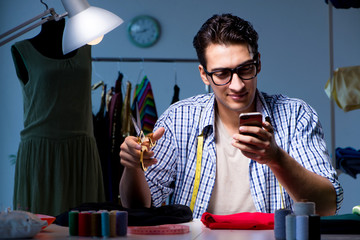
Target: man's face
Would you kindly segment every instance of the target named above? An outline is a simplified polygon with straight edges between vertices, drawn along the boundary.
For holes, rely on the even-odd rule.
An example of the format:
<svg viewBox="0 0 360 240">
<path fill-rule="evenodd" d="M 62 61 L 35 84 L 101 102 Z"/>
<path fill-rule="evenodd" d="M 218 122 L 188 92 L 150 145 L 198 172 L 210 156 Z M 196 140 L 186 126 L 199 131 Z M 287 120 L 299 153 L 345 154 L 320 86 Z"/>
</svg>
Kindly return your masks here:
<svg viewBox="0 0 360 240">
<path fill-rule="evenodd" d="M 231 82 L 223 86 L 218 86 L 213 83 L 210 76 L 205 73 L 203 66 L 200 65 L 199 68 L 201 77 L 204 83 L 211 86 L 216 98 L 219 113 L 225 113 L 231 115 L 238 114 L 242 112 L 249 112 L 257 110 L 254 102 L 257 84 L 257 77 L 249 80 L 243 80 L 239 78 L 237 74 L 233 74 Z M 232 69 L 252 59 L 253 56 L 249 53 L 248 47 L 244 44 L 228 45 L 211 44 L 206 48 L 205 55 L 207 63 L 206 70 L 210 72 L 223 68 L 228 68 Z M 257 71 L 260 72 L 260 66 Z"/>
</svg>

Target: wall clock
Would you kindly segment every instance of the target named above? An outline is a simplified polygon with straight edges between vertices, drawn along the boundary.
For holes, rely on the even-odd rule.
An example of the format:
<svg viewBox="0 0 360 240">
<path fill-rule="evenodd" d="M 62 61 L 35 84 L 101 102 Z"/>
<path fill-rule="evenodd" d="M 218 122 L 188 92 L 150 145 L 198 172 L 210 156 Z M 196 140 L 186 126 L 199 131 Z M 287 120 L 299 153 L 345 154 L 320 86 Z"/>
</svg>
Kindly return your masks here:
<svg viewBox="0 0 360 240">
<path fill-rule="evenodd" d="M 154 18 L 150 16 L 145 15 L 141 15 L 132 19 L 128 26 L 128 35 L 132 43 L 139 47 L 143 47 L 144 48 L 152 46 L 157 42 L 160 36 L 160 25 L 158 21 Z"/>
</svg>

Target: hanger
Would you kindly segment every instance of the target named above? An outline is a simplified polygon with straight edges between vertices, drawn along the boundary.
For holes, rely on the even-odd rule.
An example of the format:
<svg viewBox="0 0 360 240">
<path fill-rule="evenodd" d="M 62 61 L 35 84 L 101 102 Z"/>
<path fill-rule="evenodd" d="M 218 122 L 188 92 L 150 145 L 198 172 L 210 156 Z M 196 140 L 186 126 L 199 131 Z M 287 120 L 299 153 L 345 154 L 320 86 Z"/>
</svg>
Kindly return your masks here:
<svg viewBox="0 0 360 240">
<path fill-rule="evenodd" d="M 127 90 L 125 89 L 126 87 L 123 83 L 127 81 L 126 80 L 130 79 L 129 78 L 126 73 L 124 73 L 121 69 L 121 64 L 119 64 L 124 62 L 124 58 L 120 57 L 119 56 L 119 61 L 117 61 L 117 68 L 119 76 L 121 74 L 123 75 L 123 79 L 121 88 L 121 91 L 124 92 Z"/>
<path fill-rule="evenodd" d="M 143 57 L 141 62 L 140 60 L 140 70 L 137 81 L 136 83 L 139 84 L 139 83 L 142 79 L 141 80 L 141 75 L 145 75 L 144 72 L 145 72 L 144 69 L 144 59 Z"/>
<path fill-rule="evenodd" d="M 46 8 L 47 11 L 49 9 L 48 5 L 44 2 L 42 1 L 44 0 L 40 0 L 40 1 Z"/>
<path fill-rule="evenodd" d="M 91 89 L 94 90 L 100 87 L 100 86 L 104 86 L 104 82 L 103 81 L 99 81 L 99 82 L 92 85 Z"/>
<path fill-rule="evenodd" d="M 175 81 L 175 85 L 177 85 L 177 73 L 176 62 L 174 62 L 174 67 L 175 77 L 174 75 Z"/>
<path fill-rule="evenodd" d="M 103 77 L 102 77 L 97 73 L 96 68 L 94 62 L 92 62 L 92 71 L 100 80 L 104 82 Z"/>
</svg>

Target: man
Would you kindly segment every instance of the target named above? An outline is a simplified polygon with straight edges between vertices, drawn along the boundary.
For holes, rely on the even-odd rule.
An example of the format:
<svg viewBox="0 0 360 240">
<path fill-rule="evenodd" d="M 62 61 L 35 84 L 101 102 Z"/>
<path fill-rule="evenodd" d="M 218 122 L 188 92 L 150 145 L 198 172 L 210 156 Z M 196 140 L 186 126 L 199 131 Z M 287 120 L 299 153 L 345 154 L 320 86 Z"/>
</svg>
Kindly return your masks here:
<svg viewBox="0 0 360 240">
<path fill-rule="evenodd" d="M 152 140 L 157 141 L 156 147 L 143 153 L 144 164 L 150 168 L 144 173 L 139 164 L 141 146 L 135 137 L 129 136 L 121 146 L 120 158 L 125 168 L 120 184 L 121 201 L 125 207 L 160 206 L 171 193 L 170 203 L 191 206 L 195 218 L 199 218 L 206 211 L 216 214 L 230 214 L 240 212 L 273 212 L 281 208 L 291 208 L 294 202 L 303 201 L 315 202 L 317 213 L 321 215 L 333 215 L 339 210 L 343 196 L 343 191 L 337 179 L 335 171 L 330 164 L 321 126 L 316 112 L 303 101 L 280 95 L 268 95 L 257 90 L 257 77 L 261 70 L 260 54 L 257 46 L 258 35 L 250 23 L 238 17 L 228 14 L 214 16 L 205 22 L 195 37 L 193 43 L 198 55 L 200 76 L 204 83 L 211 86 L 213 93 L 195 96 L 176 103 L 168 108 L 158 120 Z M 271 119 L 262 123 L 262 127 L 252 126 L 239 126 L 239 114 L 249 112 L 261 112 L 264 118 Z"/>
</svg>

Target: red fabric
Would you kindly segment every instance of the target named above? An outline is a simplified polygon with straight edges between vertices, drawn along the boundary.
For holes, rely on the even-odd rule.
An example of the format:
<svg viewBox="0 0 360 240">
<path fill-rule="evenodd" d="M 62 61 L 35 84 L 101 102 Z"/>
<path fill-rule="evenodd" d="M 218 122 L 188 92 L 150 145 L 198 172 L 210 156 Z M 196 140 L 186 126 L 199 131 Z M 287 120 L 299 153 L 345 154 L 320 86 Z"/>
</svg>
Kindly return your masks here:
<svg viewBox="0 0 360 240">
<path fill-rule="evenodd" d="M 202 215 L 201 220 L 205 226 L 211 229 L 231 229 L 254 230 L 267 230 L 274 229 L 274 214 L 272 213 L 250 212 L 246 212 L 228 215 L 217 215 L 206 212 Z"/>
</svg>

